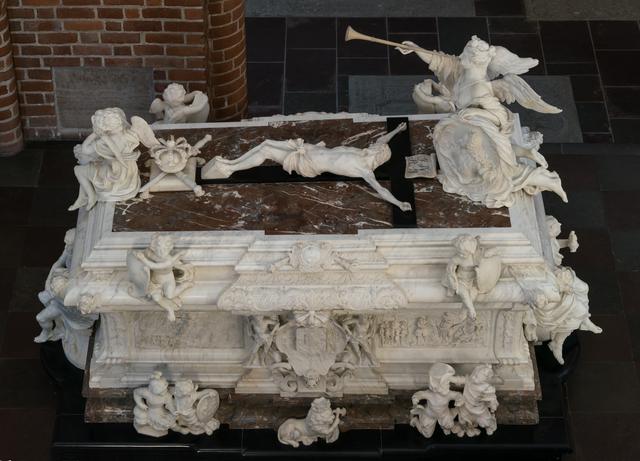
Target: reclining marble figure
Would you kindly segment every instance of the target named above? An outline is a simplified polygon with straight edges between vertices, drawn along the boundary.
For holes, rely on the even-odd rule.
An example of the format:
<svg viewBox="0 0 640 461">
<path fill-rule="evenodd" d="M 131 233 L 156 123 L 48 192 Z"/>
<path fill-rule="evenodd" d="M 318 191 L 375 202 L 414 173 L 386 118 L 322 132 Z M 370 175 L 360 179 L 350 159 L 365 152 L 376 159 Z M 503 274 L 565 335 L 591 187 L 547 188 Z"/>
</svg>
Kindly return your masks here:
<svg viewBox="0 0 640 461">
<path fill-rule="evenodd" d="M 407 129 L 406 124 L 402 123 L 392 131 L 380 137 L 366 148 L 360 149 L 355 147 L 341 146 L 329 148 L 322 142 L 315 144 L 305 143 L 303 139 L 292 139 L 280 141 L 272 140 L 267 140 L 247 152 L 238 158 L 232 160 L 217 156 L 206 164 L 202 169 L 202 179 L 218 179 L 230 177 L 234 172 L 249 169 L 260 165 L 266 161 L 271 160 L 281 164 L 288 173 L 295 172 L 305 177 L 314 177 L 324 173 L 328 173 L 355 178 L 362 178 L 385 200 L 405 211 L 411 210 L 411 205 L 406 202 L 400 202 L 385 188 L 377 181 L 373 172 L 376 168 L 389 160 L 391 156 L 391 151 L 387 143 L 398 133 Z"/>
<path fill-rule="evenodd" d="M 524 107 L 542 113 L 558 114 L 562 110 L 547 103 L 519 76 L 538 64 L 536 59 L 519 57 L 501 46 L 492 46 L 475 36 L 468 42 L 460 56 L 449 55 L 438 51 L 428 51 L 409 41 L 396 43 L 361 34 L 349 28 L 345 40 L 364 40 L 393 46 L 404 55 L 414 53 L 425 62 L 438 79 L 439 83 L 422 83 L 414 98 L 434 106 L 434 111 L 441 111 L 448 107 L 453 114 L 437 123 L 433 136 L 433 142 L 441 171 L 438 177 L 446 192 L 461 194 L 492 208 L 514 205 L 514 192 L 522 190 L 531 195 L 544 191 L 556 192 L 566 203 L 567 198 L 557 173 L 548 171 L 545 158 L 537 151 L 543 139 L 540 133 L 523 130 L 523 142 L 517 142 L 514 138 L 515 115 L 502 104 L 517 102 Z M 436 89 L 440 95 L 434 95 L 432 89 Z"/>
<path fill-rule="evenodd" d="M 131 118 L 131 125 L 127 122 L 124 112 L 118 108 L 107 108 L 96 111 L 91 118 L 93 133 L 86 138 L 83 143 L 74 147 L 74 153 L 78 161 L 74 171 L 80 186 L 78 198 L 68 209 L 75 210 L 85 206 L 88 211 L 99 201 L 107 202 L 122 201 L 132 198 L 138 193 L 141 183 L 137 163 L 140 153 L 137 149 L 140 144 L 150 148 L 159 144 L 148 124 L 142 118 L 135 116 Z"/>
<path fill-rule="evenodd" d="M 315 442 L 320 438 L 325 439 L 326 443 L 333 443 L 339 438 L 339 424 L 342 422 L 340 418 L 346 416 L 346 410 L 342 408 L 331 409 L 331 403 L 328 399 L 321 397 L 312 401 L 310 409 L 305 419 L 299 419 L 291 418 L 282 423 L 278 429 L 278 439 L 280 443 L 292 446 L 297 447 L 301 444 L 308 446 Z"/>
<path fill-rule="evenodd" d="M 162 99 L 156 98 L 152 103 L 150 107 L 149 112 L 155 115 L 158 120 L 153 124 L 203 123 L 207 121 L 210 108 L 208 98 L 206 94 L 200 91 L 194 91 L 187 94 L 183 85 L 175 83 L 170 83 L 163 92 Z"/>
</svg>

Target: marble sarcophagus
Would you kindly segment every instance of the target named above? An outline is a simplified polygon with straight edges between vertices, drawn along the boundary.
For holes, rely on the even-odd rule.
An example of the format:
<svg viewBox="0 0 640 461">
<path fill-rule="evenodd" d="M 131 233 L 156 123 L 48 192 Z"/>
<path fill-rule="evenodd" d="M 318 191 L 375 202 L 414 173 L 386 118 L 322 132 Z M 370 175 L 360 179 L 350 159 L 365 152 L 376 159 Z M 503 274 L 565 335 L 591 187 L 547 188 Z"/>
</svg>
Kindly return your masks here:
<svg viewBox="0 0 640 461">
<path fill-rule="evenodd" d="M 441 116 L 394 118 L 352 114 L 322 115 L 314 114 L 231 123 L 163 126 L 154 130 L 158 138 L 182 137 L 191 144 L 208 134 L 213 140 L 197 152 L 203 163 L 220 156 L 232 160 L 267 139 L 303 139 L 308 143 L 365 148 L 372 140 L 406 120 L 409 127 L 390 142 L 391 160 L 375 171 L 379 184 L 413 207 L 405 212 L 380 199 L 363 180 L 326 174 L 311 178 L 288 174 L 273 161 L 224 179 L 196 179 L 202 194 L 180 189 L 122 201 L 99 201 L 88 211 L 81 208 L 74 239 L 68 246 L 67 286 L 61 309 L 81 311 L 84 323 L 66 321 L 63 342 L 68 359 L 88 373 L 86 419 L 90 422 L 118 422 L 134 420 L 132 390 L 147 385 L 154 372 L 170 382 L 188 380 L 221 393 L 217 418 L 233 427 L 275 427 L 287 416 L 308 405 L 308 398 L 326 396 L 348 408 L 343 428 L 386 427 L 409 420 L 410 394 L 429 385 L 429 371 L 435 363 L 448 363 L 460 375 L 468 375 L 479 365 L 491 365 L 499 402 L 498 422 L 532 424 L 537 421 L 536 400 L 540 397 L 535 359 L 530 352 L 533 296 L 543 292 L 548 303 L 562 303 L 563 295 L 553 274 L 559 245 L 550 229 L 540 197 L 516 191 L 512 207 L 488 208 L 461 196 L 444 192 L 431 167 L 421 165 L 417 177 L 408 173 L 411 160 L 434 161 L 432 130 Z M 149 151 L 144 149 L 137 162 L 142 173 L 148 172 Z M 171 273 L 173 296 L 167 296 L 164 276 Z M 173 263 L 161 267 L 156 257 L 163 252 Z"/>
</svg>

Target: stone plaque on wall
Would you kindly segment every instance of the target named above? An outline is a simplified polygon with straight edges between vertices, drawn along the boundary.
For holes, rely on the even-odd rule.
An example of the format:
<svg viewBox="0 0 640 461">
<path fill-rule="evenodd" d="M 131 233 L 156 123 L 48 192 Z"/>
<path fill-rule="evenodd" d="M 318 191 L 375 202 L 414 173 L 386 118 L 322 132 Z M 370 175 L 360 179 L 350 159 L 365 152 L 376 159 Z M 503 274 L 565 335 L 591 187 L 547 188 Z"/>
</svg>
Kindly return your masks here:
<svg viewBox="0 0 640 461">
<path fill-rule="evenodd" d="M 154 95 L 153 69 L 149 68 L 60 67 L 54 67 L 53 72 L 58 128 L 62 133 L 67 132 L 85 131 L 91 128 L 91 116 L 96 110 L 108 107 L 121 107 L 129 118 L 133 115 L 138 115 L 150 121 L 148 110 Z"/>
</svg>

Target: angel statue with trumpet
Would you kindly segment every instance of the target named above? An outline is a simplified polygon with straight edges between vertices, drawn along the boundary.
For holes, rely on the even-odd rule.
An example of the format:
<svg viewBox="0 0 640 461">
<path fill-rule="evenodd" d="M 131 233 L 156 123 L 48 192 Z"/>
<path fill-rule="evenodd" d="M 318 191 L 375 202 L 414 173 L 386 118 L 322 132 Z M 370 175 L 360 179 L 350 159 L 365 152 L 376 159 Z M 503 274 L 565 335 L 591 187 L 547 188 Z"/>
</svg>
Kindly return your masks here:
<svg viewBox="0 0 640 461">
<path fill-rule="evenodd" d="M 446 192 L 462 194 L 491 208 L 510 206 L 515 202 L 515 192 L 521 190 L 530 195 L 543 191 L 551 191 L 557 194 L 566 202 L 567 198 L 558 173 L 547 170 L 547 163 L 538 150 L 542 142 L 542 134 L 523 129 L 523 140 L 515 140 L 515 115 L 502 104 L 517 102 L 524 107 L 538 112 L 554 114 L 562 111 L 547 103 L 519 76 L 538 64 L 538 59 L 521 58 L 501 46 L 493 46 L 473 35 L 459 57 L 436 51 L 429 51 L 409 41 L 398 43 L 367 36 L 348 27 L 346 40 L 364 40 L 393 46 L 403 54 L 414 53 L 425 62 L 438 79 L 439 83 L 421 84 L 414 90 L 414 100 L 424 100 L 443 111 L 454 113 L 438 123 L 433 134 L 433 141 L 441 171 L 438 176 Z M 431 93 L 435 88 L 440 94 L 435 96 Z"/>
</svg>

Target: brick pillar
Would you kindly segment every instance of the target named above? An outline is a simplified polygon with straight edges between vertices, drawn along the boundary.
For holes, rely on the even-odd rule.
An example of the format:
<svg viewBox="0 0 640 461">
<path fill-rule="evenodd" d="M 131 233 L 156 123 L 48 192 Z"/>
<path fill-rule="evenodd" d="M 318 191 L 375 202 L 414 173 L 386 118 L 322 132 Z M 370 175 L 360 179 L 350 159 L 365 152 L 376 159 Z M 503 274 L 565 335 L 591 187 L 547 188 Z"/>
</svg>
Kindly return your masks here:
<svg viewBox="0 0 640 461">
<path fill-rule="evenodd" d="M 205 4 L 207 48 L 207 79 L 208 93 L 211 104 L 211 117 L 213 121 L 223 121 L 238 120 L 245 116 L 247 107 L 246 55 L 244 13 L 244 0 L 205 0 Z"/>
<path fill-rule="evenodd" d="M 21 151 L 23 147 L 23 139 L 19 109 L 18 97 L 15 74 L 13 66 L 12 46 L 7 11 L 7 0 L 0 0 L 0 156 L 12 155 Z"/>
</svg>

